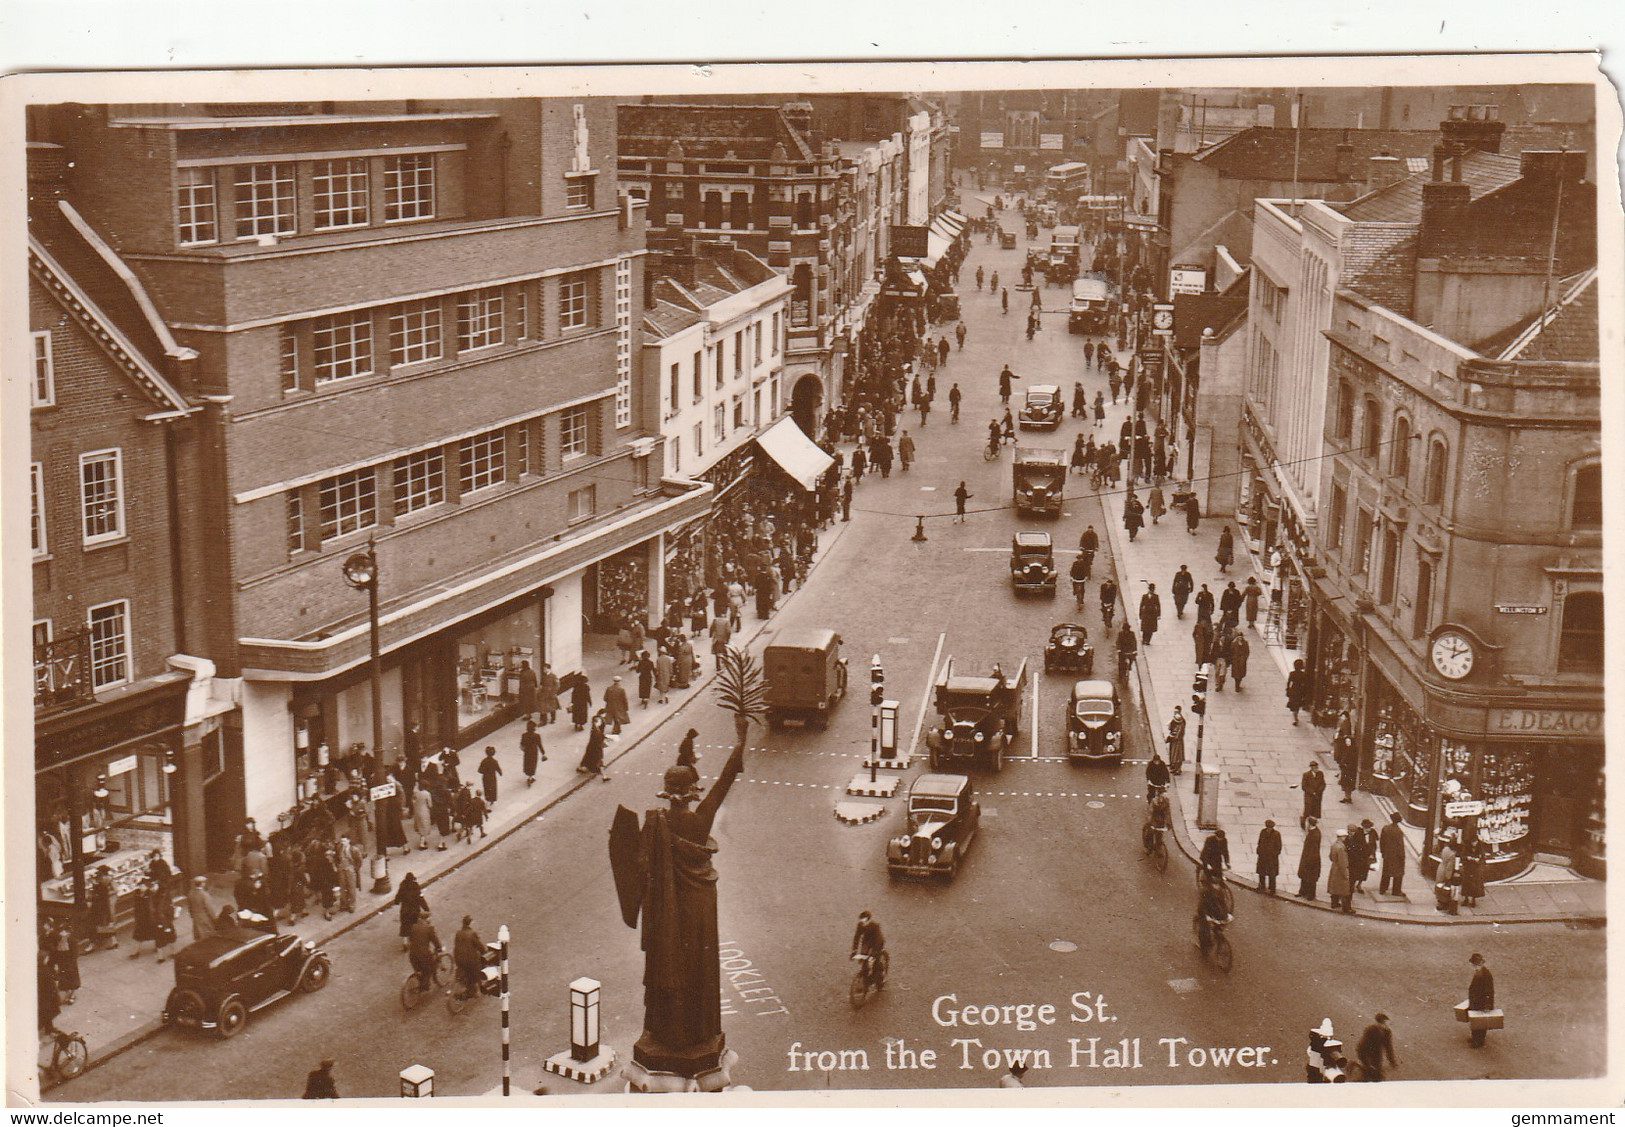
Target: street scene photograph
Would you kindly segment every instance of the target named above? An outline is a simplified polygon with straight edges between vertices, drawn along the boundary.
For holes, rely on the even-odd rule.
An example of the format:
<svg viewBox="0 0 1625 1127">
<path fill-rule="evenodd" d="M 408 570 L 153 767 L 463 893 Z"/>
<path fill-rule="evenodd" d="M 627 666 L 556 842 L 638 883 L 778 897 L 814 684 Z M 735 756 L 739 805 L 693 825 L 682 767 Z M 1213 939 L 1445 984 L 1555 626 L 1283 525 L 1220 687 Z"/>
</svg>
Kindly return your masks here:
<svg viewBox="0 0 1625 1127">
<path fill-rule="evenodd" d="M 1228 1087 L 1240 1094 L 1375 1083 L 1397 1105 L 1452 1098 L 1440 1082 L 1608 1081 L 1603 362 L 1620 363 L 1619 103 L 1586 60 L 1534 57 L 1370 69 L 1353 59 L 1290 70 L 1247 59 L 1142 81 L 1128 64 L 741 67 L 705 84 L 657 75 L 358 74 L 41 76 L 24 86 L 6 255 L 7 643 L 16 658 L 31 597 L 32 725 L 16 671 L 8 680 L 9 1094 L 42 1105 L 484 1097 L 542 1109 L 567 1097 L 753 1093 L 1076 1090 Z"/>
</svg>

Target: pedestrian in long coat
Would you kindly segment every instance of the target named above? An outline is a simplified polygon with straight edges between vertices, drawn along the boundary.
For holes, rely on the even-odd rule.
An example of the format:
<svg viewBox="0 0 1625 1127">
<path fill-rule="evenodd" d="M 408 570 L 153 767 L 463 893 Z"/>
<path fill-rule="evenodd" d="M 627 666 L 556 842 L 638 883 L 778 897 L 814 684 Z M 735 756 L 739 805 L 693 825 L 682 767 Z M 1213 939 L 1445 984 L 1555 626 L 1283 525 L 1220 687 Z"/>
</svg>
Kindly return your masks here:
<svg viewBox="0 0 1625 1127">
<path fill-rule="evenodd" d="M 1481 842 L 1475 840 L 1465 850 L 1462 857 L 1460 869 L 1460 890 L 1463 903 L 1467 906 L 1476 906 L 1478 900 L 1485 894 L 1484 879 L 1483 847 Z"/>
<path fill-rule="evenodd" d="M 1310 687 L 1310 675 L 1307 670 L 1303 659 L 1295 659 L 1293 670 L 1289 673 L 1286 684 L 1286 707 L 1292 712 L 1294 726 L 1299 725 L 1299 711 L 1309 707 Z"/>
<path fill-rule="evenodd" d="M 1149 584 L 1147 590 L 1142 596 L 1138 610 L 1143 645 L 1149 645 L 1156 631 L 1162 611 L 1161 599 L 1155 590 L 1154 584 Z"/>
<path fill-rule="evenodd" d="M 1187 530 L 1190 535 L 1195 535 L 1199 527 L 1201 515 L 1199 500 L 1192 494 L 1186 501 L 1185 507 Z"/>
<path fill-rule="evenodd" d="M 1317 761 L 1311 761 L 1300 781 L 1303 794 L 1303 809 L 1300 818 L 1300 828 L 1312 819 L 1319 819 L 1322 815 L 1322 804 L 1326 781 Z"/>
<path fill-rule="evenodd" d="M 545 724 L 553 723 L 560 708 L 559 693 L 559 680 L 550 665 L 544 664 L 541 673 L 538 678 L 536 708 L 540 723 Z"/>
<path fill-rule="evenodd" d="M 1160 485 L 1153 485 L 1149 492 L 1148 499 L 1148 508 L 1154 525 L 1158 523 L 1161 516 L 1166 514 L 1166 505 L 1164 493 Z"/>
<path fill-rule="evenodd" d="M 354 846 L 344 841 L 333 851 L 334 865 L 337 877 L 338 897 L 338 909 L 343 912 L 354 912 L 356 907 L 356 897 L 359 890 L 359 879 Z"/>
<path fill-rule="evenodd" d="M 1467 1000 L 1471 1011 L 1489 1011 L 1495 1009 L 1495 990 L 1493 976 L 1483 956 L 1475 952 L 1470 957 L 1470 962 L 1476 968 L 1469 985 Z M 1471 1033 L 1470 1042 L 1473 1047 L 1482 1047 L 1486 1044 L 1487 1028 L 1474 1028 Z"/>
<path fill-rule="evenodd" d="M 1258 878 L 1258 890 L 1274 895 L 1276 891 L 1276 881 L 1279 871 L 1279 860 L 1283 845 L 1281 835 L 1272 819 L 1266 819 L 1264 827 L 1260 832 L 1256 847 L 1256 870 Z"/>
<path fill-rule="evenodd" d="M 428 849 L 427 838 L 433 827 L 432 808 L 432 798 L 426 787 L 420 786 L 415 790 L 412 800 L 413 828 L 418 840 L 417 849 Z"/>
<path fill-rule="evenodd" d="M 680 744 L 677 756 L 676 765 L 693 767 L 697 764 L 696 741 L 698 734 L 697 729 L 689 728 Z"/>
<path fill-rule="evenodd" d="M 655 660 L 655 685 L 660 704 L 668 703 L 670 690 L 675 669 L 675 660 L 669 650 L 662 649 Z M 726 622 L 725 617 L 717 621 Z"/>
<path fill-rule="evenodd" d="M 1135 540 L 1138 532 L 1143 525 L 1143 505 L 1132 491 L 1125 497 L 1123 522 L 1131 543 Z"/>
<path fill-rule="evenodd" d="M 652 693 L 655 668 L 654 661 L 646 650 L 640 652 L 637 664 L 637 684 L 640 707 L 646 707 Z"/>
<path fill-rule="evenodd" d="M 1227 571 L 1234 558 L 1233 532 L 1227 523 L 1221 531 L 1215 558 L 1219 565 L 1221 572 Z"/>
<path fill-rule="evenodd" d="M 1333 906 L 1346 913 L 1352 913 L 1352 890 L 1347 843 L 1347 834 L 1338 834 L 1329 851 L 1329 866 L 1327 878 L 1327 890 Z"/>
<path fill-rule="evenodd" d="M 1315 819 L 1309 818 L 1297 872 L 1300 880 L 1299 897 L 1308 900 L 1316 900 L 1316 888 L 1321 872 L 1321 858 L 1320 854 L 1321 832 Z"/>
<path fill-rule="evenodd" d="M 129 955 L 131 959 L 139 958 L 145 943 L 155 941 L 156 936 L 153 907 L 153 893 L 149 883 L 144 881 L 133 890 L 133 916 L 134 920 L 132 938 L 136 944 L 136 950 Z"/>
<path fill-rule="evenodd" d="M 457 803 L 464 834 L 468 841 L 472 842 L 474 829 L 479 828 L 481 838 L 487 836 L 484 826 L 486 818 L 486 806 L 474 792 L 471 784 L 464 784 L 457 797 Z"/>
<path fill-rule="evenodd" d="M 1196 593 L 1194 599 L 1196 613 L 1198 618 L 1211 623 L 1215 601 L 1214 596 L 1204 582 Z"/>
<path fill-rule="evenodd" d="M 1086 418 L 1088 411 L 1088 400 L 1086 391 L 1081 381 L 1075 381 L 1071 414 L 1075 418 Z"/>
<path fill-rule="evenodd" d="M 51 961 L 54 965 L 57 977 L 56 988 L 60 992 L 62 1004 L 73 1004 L 74 994 L 83 986 L 78 964 L 79 952 L 78 942 L 70 925 L 50 927 L 47 934 Z"/>
<path fill-rule="evenodd" d="M 604 768 L 604 752 L 606 739 L 604 711 L 600 710 L 592 719 L 587 743 L 584 755 L 577 768 L 578 773 L 597 774 L 605 781 L 609 780 Z"/>
<path fill-rule="evenodd" d="M 570 689 L 570 705 L 571 719 L 576 731 L 580 731 L 586 726 L 592 702 L 592 695 L 588 680 L 584 673 L 572 674 Z"/>
<path fill-rule="evenodd" d="M 1226 625 L 1234 627 L 1239 624 L 1239 614 L 1243 599 L 1241 592 L 1237 589 L 1234 581 L 1230 581 L 1220 595 L 1218 606 L 1221 621 Z"/>
<path fill-rule="evenodd" d="M 193 883 L 187 894 L 187 908 L 192 923 L 195 941 L 210 937 L 217 933 L 214 907 L 207 892 L 207 877 L 200 875 L 193 878 Z"/>
<path fill-rule="evenodd" d="M 1406 854 L 1404 834 L 1401 825 L 1403 816 L 1396 811 L 1390 817 L 1390 822 L 1383 827 L 1379 835 L 1379 846 L 1382 862 L 1380 876 L 1379 891 L 1385 894 L 1403 895 L 1402 889 Z"/>
<path fill-rule="evenodd" d="M 430 789 L 432 801 L 433 820 L 440 839 L 439 849 L 445 850 L 445 839 L 454 836 L 455 829 L 454 789 L 449 781 L 443 777 L 437 777 Z"/>
<path fill-rule="evenodd" d="M 496 748 L 487 745 L 484 757 L 477 768 L 482 780 L 484 799 L 487 807 L 494 805 L 498 797 L 498 778 L 503 774 L 496 756 Z"/>
<path fill-rule="evenodd" d="M 1196 665 L 1202 665 L 1208 661 L 1213 638 L 1213 633 L 1211 625 L 1206 619 L 1198 618 L 1192 632 Z"/>
<path fill-rule="evenodd" d="M 1246 587 L 1242 590 L 1245 617 L 1249 629 L 1256 629 L 1256 620 L 1259 612 L 1262 590 L 1255 577 L 1249 576 Z"/>
<path fill-rule="evenodd" d="M 533 784 L 539 759 L 545 759 L 544 745 L 534 722 L 527 722 L 526 731 L 521 735 L 520 744 L 522 755 L 522 768 L 527 780 L 527 785 Z"/>
<path fill-rule="evenodd" d="M 679 683 L 681 687 L 687 687 L 691 681 L 698 680 L 701 675 L 699 663 L 694 647 L 685 638 L 674 656 L 678 664 L 679 674 Z"/>
<path fill-rule="evenodd" d="M 1247 672 L 1250 650 L 1250 645 L 1244 635 L 1238 632 L 1232 637 L 1229 656 L 1231 673 L 1233 677 L 1236 690 L 1241 692 L 1243 680 Z"/>
<path fill-rule="evenodd" d="M 852 480 L 861 482 L 863 476 L 868 467 L 868 458 L 861 443 L 853 452 L 851 460 Z"/>
<path fill-rule="evenodd" d="M 1350 883 L 1353 891 L 1363 891 L 1362 884 L 1369 872 L 1373 858 L 1362 827 L 1352 826 L 1346 837 L 1346 843 Z M 1365 825 L 1370 825 L 1369 819 Z"/>
<path fill-rule="evenodd" d="M 518 705 L 521 715 L 528 719 L 536 710 L 537 702 L 538 678 L 528 661 L 522 661 L 518 675 Z"/>
<path fill-rule="evenodd" d="M 1186 565 L 1182 564 L 1172 580 L 1172 593 L 1176 608 L 1176 616 L 1182 619 L 1185 606 L 1191 595 L 1194 585 L 1194 580 Z"/>
<path fill-rule="evenodd" d="M 390 905 L 399 907 L 398 933 L 404 950 L 411 930 L 427 907 L 415 874 L 409 872 L 403 879 Z"/>
</svg>

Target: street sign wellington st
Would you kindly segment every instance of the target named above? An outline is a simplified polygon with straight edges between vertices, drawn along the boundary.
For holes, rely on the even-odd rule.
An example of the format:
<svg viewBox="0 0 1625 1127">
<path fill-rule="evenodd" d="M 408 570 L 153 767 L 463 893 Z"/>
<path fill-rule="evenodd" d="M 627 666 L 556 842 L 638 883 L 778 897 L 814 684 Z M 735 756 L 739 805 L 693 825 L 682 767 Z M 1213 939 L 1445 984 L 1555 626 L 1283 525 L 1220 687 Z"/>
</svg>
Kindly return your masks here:
<svg viewBox="0 0 1625 1127">
<path fill-rule="evenodd" d="M 392 780 L 370 788 L 370 799 L 376 802 L 395 797 L 397 792 L 396 783 Z"/>
<path fill-rule="evenodd" d="M 1468 800 L 1446 803 L 1444 807 L 1444 816 L 1449 819 L 1476 817 L 1482 814 L 1484 809 L 1484 802 L 1477 800 Z"/>
</svg>

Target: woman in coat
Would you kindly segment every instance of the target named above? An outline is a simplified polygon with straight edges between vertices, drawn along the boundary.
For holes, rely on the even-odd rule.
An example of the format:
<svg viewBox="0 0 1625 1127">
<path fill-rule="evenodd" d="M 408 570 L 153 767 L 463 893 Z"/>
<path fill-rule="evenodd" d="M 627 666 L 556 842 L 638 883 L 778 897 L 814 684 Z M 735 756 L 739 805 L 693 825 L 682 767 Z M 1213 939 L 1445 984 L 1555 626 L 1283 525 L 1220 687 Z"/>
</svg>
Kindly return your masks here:
<svg viewBox="0 0 1625 1127">
<path fill-rule="evenodd" d="M 1315 819 L 1308 818 L 1307 827 L 1297 872 L 1300 880 L 1299 898 L 1313 901 L 1316 897 L 1316 886 L 1320 878 L 1322 862 L 1320 854 L 1321 832 Z"/>
<path fill-rule="evenodd" d="M 170 893 L 155 882 L 149 881 L 150 906 L 157 959 L 157 963 L 164 963 L 173 953 L 177 937 L 176 932 L 174 903 Z"/>
<path fill-rule="evenodd" d="M 1225 525 L 1221 531 L 1215 558 L 1220 567 L 1221 572 L 1226 571 L 1234 558 L 1234 549 L 1233 534 L 1229 525 Z"/>
<path fill-rule="evenodd" d="M 1282 847 L 1282 837 L 1273 820 L 1267 818 L 1264 827 L 1260 832 L 1256 848 L 1256 871 L 1258 878 L 1258 890 L 1273 896 L 1276 892 L 1276 880 L 1279 873 L 1279 860 Z"/>
<path fill-rule="evenodd" d="M 1330 860 L 1327 883 L 1327 890 L 1334 907 L 1346 913 L 1352 913 L 1352 892 L 1346 834 L 1339 834 L 1328 852 Z"/>
<path fill-rule="evenodd" d="M 655 659 L 655 688 L 658 695 L 659 703 L 666 704 L 669 700 L 669 694 L 675 671 L 675 660 L 668 649 L 663 648 Z M 725 617 L 719 621 L 726 622 Z"/>
<path fill-rule="evenodd" d="M 584 755 L 577 768 L 578 773 L 598 774 L 602 780 L 609 781 L 604 768 L 605 726 L 605 714 L 601 711 L 592 718 L 591 727 Z"/>
<path fill-rule="evenodd" d="M 1149 492 L 1148 501 L 1148 508 L 1154 525 L 1159 521 L 1161 516 L 1166 514 L 1166 505 L 1164 493 L 1160 485 L 1153 485 Z"/>
<path fill-rule="evenodd" d="M 482 781 L 484 800 L 487 808 L 494 805 L 498 797 L 498 779 L 502 773 L 500 765 L 496 757 L 496 749 L 492 746 L 487 746 L 484 755 L 477 769 Z"/>
<path fill-rule="evenodd" d="M 552 724 L 560 707 L 558 694 L 560 681 L 549 665 L 544 664 L 541 673 L 538 678 L 536 704 L 536 710 L 541 724 Z"/>
<path fill-rule="evenodd" d="M 652 694 L 655 669 L 654 662 L 647 650 L 639 652 L 637 664 L 637 688 L 640 707 L 646 707 Z"/>
<path fill-rule="evenodd" d="M 522 661 L 518 677 L 519 686 L 518 703 L 520 713 L 527 719 L 537 710 L 538 678 L 528 661 Z"/>
<path fill-rule="evenodd" d="M 144 881 L 133 890 L 133 905 L 134 923 L 132 937 L 137 947 L 128 957 L 135 960 L 141 955 L 144 944 L 156 940 L 156 935 L 153 905 L 154 896 L 151 884 Z"/>
<path fill-rule="evenodd" d="M 337 898 L 339 879 L 334 855 L 323 844 L 317 843 L 311 847 L 307 865 L 308 878 L 312 892 L 322 905 L 324 918 L 330 920 Z"/>
<path fill-rule="evenodd" d="M 78 945 L 73 935 L 71 926 L 63 925 L 49 928 L 50 956 L 56 970 L 56 987 L 61 993 L 61 1001 L 63 1005 L 73 1004 L 76 992 L 82 985 L 78 964 Z"/>
<path fill-rule="evenodd" d="M 289 923 L 295 923 L 307 913 L 308 879 L 308 870 L 306 854 L 298 845 L 294 844 L 287 851 L 285 860 L 288 872 L 288 900 L 287 904 Z"/>
<path fill-rule="evenodd" d="M 589 684 L 584 674 L 575 674 L 570 689 L 570 711 L 575 730 L 580 731 L 586 726 L 592 702 L 592 696 Z"/>
<path fill-rule="evenodd" d="M 399 925 L 398 929 L 403 951 L 407 947 L 409 933 L 427 905 L 422 893 L 415 874 L 409 872 L 403 879 L 390 905 L 399 907 Z"/>
<path fill-rule="evenodd" d="M 1185 506 L 1187 530 L 1190 535 L 1195 535 L 1200 525 L 1201 512 L 1198 499 L 1193 495 L 1187 499 Z"/>
<path fill-rule="evenodd" d="M 1436 905 L 1437 909 L 1453 915 L 1458 914 L 1455 885 L 1460 876 L 1460 863 L 1453 841 L 1446 839 L 1442 845 L 1435 879 Z"/>
<path fill-rule="evenodd" d="M 1462 857 L 1460 867 L 1460 889 L 1463 903 L 1469 907 L 1476 906 L 1478 899 L 1484 895 L 1484 878 L 1483 845 L 1475 840 L 1465 851 Z"/>
<path fill-rule="evenodd" d="M 529 721 L 526 725 L 526 731 L 521 735 L 520 744 L 522 755 L 522 770 L 526 777 L 527 785 L 533 785 L 539 759 L 545 759 L 545 753 L 542 741 L 534 721 Z"/>
<path fill-rule="evenodd" d="M 1299 724 L 1299 711 L 1309 707 L 1310 687 L 1310 677 L 1303 659 L 1295 659 L 1292 672 L 1288 675 L 1286 686 L 1286 707 L 1292 712 L 1294 726 Z"/>
<path fill-rule="evenodd" d="M 456 812 L 454 806 L 455 791 L 448 780 L 443 777 L 437 777 L 430 789 L 432 804 L 432 817 L 440 839 L 438 849 L 443 852 L 447 847 L 446 840 L 455 834 Z"/>
<path fill-rule="evenodd" d="M 432 798 L 426 786 L 418 786 L 414 792 L 412 800 L 413 820 L 413 828 L 418 840 L 418 849 L 427 849 L 427 837 L 433 828 L 432 807 Z"/>
</svg>

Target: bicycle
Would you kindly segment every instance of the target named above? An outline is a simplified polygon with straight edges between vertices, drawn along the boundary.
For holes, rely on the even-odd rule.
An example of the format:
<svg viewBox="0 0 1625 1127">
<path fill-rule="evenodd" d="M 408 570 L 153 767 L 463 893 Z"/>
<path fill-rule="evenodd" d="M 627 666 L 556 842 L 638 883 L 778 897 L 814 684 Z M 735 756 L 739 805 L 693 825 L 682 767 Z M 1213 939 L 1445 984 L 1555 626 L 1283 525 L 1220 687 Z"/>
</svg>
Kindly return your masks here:
<svg viewBox="0 0 1625 1127">
<path fill-rule="evenodd" d="M 494 973 L 487 975 L 487 970 L 499 968 L 501 959 L 501 949 L 499 944 L 489 942 L 482 951 L 480 968 L 473 973 L 471 981 L 463 981 L 463 976 L 459 974 L 455 985 L 447 990 L 447 1009 L 454 1015 L 461 1013 L 482 995 L 493 996 L 500 992 L 500 976 Z"/>
<path fill-rule="evenodd" d="M 1207 945 L 1202 944 L 1204 918 L 1199 912 L 1193 923 L 1198 945 L 1202 950 L 1204 958 L 1210 959 L 1223 973 L 1229 973 L 1233 965 L 1234 954 L 1232 945 L 1225 934 L 1225 928 L 1234 917 L 1228 912 L 1222 920 L 1206 916 L 1207 932 Z"/>
<path fill-rule="evenodd" d="M 990 439 L 984 448 L 984 459 L 987 461 L 999 460 L 1003 443 L 1002 438 L 998 440 Z"/>
<path fill-rule="evenodd" d="M 1142 845 L 1146 854 L 1150 856 L 1159 873 L 1166 872 L 1169 856 L 1166 841 L 1167 827 L 1156 824 L 1148 817 L 1142 827 Z"/>
<path fill-rule="evenodd" d="M 1228 883 L 1223 879 L 1222 874 L 1214 874 L 1205 868 L 1198 865 L 1197 872 L 1198 889 L 1211 885 L 1220 905 L 1227 916 L 1232 915 L 1234 911 L 1234 897 L 1233 892 Z"/>
<path fill-rule="evenodd" d="M 889 968 L 889 953 L 883 950 L 877 955 L 854 954 L 850 957 L 860 964 L 853 976 L 849 988 L 849 1001 L 854 1009 L 861 1009 L 871 997 L 884 986 Z"/>
<path fill-rule="evenodd" d="M 454 969 L 452 957 L 449 952 L 442 951 L 436 956 L 435 967 L 428 984 L 423 984 L 419 974 L 415 969 L 408 973 L 400 988 L 400 998 L 403 1008 L 408 1011 L 416 1009 L 434 989 L 447 986 L 452 980 Z"/>
<path fill-rule="evenodd" d="M 1109 632 L 1113 626 L 1114 606 L 1110 603 L 1101 603 L 1101 613 L 1105 631 Z"/>
<path fill-rule="evenodd" d="M 88 1048 L 84 1037 L 76 1032 L 65 1032 L 53 1026 L 43 1032 L 42 1037 L 47 1036 L 51 1039 L 50 1057 L 48 1061 L 41 1059 L 41 1071 L 47 1071 L 61 1081 L 71 1080 L 84 1072 L 88 1063 Z"/>
<path fill-rule="evenodd" d="M 1087 580 L 1073 579 L 1072 583 L 1075 599 L 1075 609 L 1081 612 L 1084 608 L 1086 595 Z"/>
</svg>

